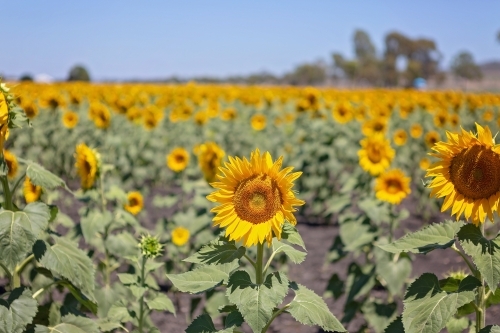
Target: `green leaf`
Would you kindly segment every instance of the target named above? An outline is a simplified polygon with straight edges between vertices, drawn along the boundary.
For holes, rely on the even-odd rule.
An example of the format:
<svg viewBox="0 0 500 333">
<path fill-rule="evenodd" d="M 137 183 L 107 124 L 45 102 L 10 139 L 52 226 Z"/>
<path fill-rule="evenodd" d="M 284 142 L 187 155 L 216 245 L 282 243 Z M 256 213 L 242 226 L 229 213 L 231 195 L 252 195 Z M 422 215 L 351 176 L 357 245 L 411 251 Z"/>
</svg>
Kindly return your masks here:
<svg viewBox="0 0 500 333">
<path fill-rule="evenodd" d="M 273 237 L 272 243 L 273 251 L 277 253 L 283 252 L 291 259 L 293 263 L 297 264 L 303 262 L 307 254 L 306 253 L 296 249 L 289 245 L 279 241 L 274 238 Z"/>
<path fill-rule="evenodd" d="M 0 300 L 0 333 L 22 333 L 27 325 L 31 323 L 36 314 L 38 309 L 38 305 L 36 300 L 32 298 L 32 294 L 30 290 L 22 287 L 13 290 L 10 294 L 7 300 Z"/>
<path fill-rule="evenodd" d="M 339 229 L 339 234 L 342 240 L 342 243 L 345 244 L 345 250 L 350 251 L 354 251 L 366 244 L 373 242 L 377 234 L 374 229 L 369 223 L 369 221 L 362 216 L 357 217 L 359 218 L 354 219 L 350 219 L 340 224 Z"/>
<path fill-rule="evenodd" d="M 313 292 L 300 284 L 299 284 L 294 288 L 295 296 L 289 306 L 288 310 L 293 317 L 302 324 L 309 325 L 317 325 L 326 331 L 331 331 L 346 332 L 346 330 L 338 320 L 329 310 L 324 300 Z"/>
<path fill-rule="evenodd" d="M 229 242 L 222 237 L 208 244 L 203 246 L 199 251 L 187 258 L 183 261 L 194 263 L 205 264 L 218 264 L 229 263 L 233 261 L 241 258 L 246 252 L 246 248 L 242 246 L 238 247 L 235 246 L 234 241 Z"/>
<path fill-rule="evenodd" d="M 402 317 L 400 316 L 398 316 L 395 320 L 390 323 L 384 331 L 384 333 L 405 333 L 402 321 Z"/>
<path fill-rule="evenodd" d="M 344 290 L 344 283 L 339 277 L 336 273 L 331 276 L 331 277 L 328 283 L 325 291 L 323 295 L 323 297 L 328 297 L 333 296 L 335 300 L 336 299 L 337 299 L 343 294 Z"/>
<path fill-rule="evenodd" d="M 288 243 L 299 246 L 306 250 L 305 244 L 297 229 L 292 224 L 287 222 L 283 224 L 282 231 L 282 239 L 286 240 Z"/>
<path fill-rule="evenodd" d="M 161 293 L 157 293 L 154 297 L 155 298 L 145 298 L 145 301 L 149 309 L 153 310 L 162 311 L 168 311 L 174 314 L 176 313 L 175 308 L 172 302 L 168 297 L 167 295 Z"/>
<path fill-rule="evenodd" d="M 41 240 L 37 241 L 34 247 L 34 251 L 35 257 L 42 267 L 50 270 L 53 274 L 61 276 L 69 280 L 74 285 L 81 290 L 84 295 L 95 303 L 94 292 L 94 278 L 95 270 L 92 262 L 90 258 L 72 242 L 67 239 L 53 236 L 55 244 L 51 246 Z"/>
<path fill-rule="evenodd" d="M 138 281 L 138 276 L 134 274 L 122 273 L 117 274 L 117 275 L 121 283 L 126 285 L 131 284 L 136 284 Z"/>
<path fill-rule="evenodd" d="M 376 333 L 383 332 L 386 327 L 395 319 L 397 312 L 397 304 L 393 303 L 385 304 L 378 301 L 368 301 L 363 304 L 361 309 L 366 320 Z"/>
<path fill-rule="evenodd" d="M 97 210 L 89 212 L 89 214 L 81 219 L 80 224 L 85 241 L 90 245 L 96 238 L 96 234 L 104 232 L 106 226 L 111 222 L 112 218 L 111 213 L 107 211 L 104 214 Z"/>
<path fill-rule="evenodd" d="M 494 292 L 500 282 L 500 239 L 496 238 L 492 240 L 485 238 L 482 234 L 479 228 L 472 224 L 465 224 L 457 234 L 465 253 L 472 257 L 474 263 L 482 275 L 488 285 Z"/>
<path fill-rule="evenodd" d="M 110 309 L 114 302 L 116 302 L 119 297 L 119 293 L 112 288 L 113 287 L 107 284 L 101 287 L 97 287 L 95 293 L 95 297 L 97 301 L 98 307 L 98 318 L 106 318 Z"/>
<path fill-rule="evenodd" d="M 0 212 L 0 259 L 12 274 L 17 264 L 21 262 L 32 249 L 32 247 L 42 230 L 46 229 L 49 220 L 48 207 L 45 211 L 42 205 L 27 205 L 28 211 L 17 212 L 7 211 Z M 44 222 L 43 218 L 46 212 L 46 218 Z"/>
<path fill-rule="evenodd" d="M 113 255 L 120 258 L 124 258 L 128 256 L 134 256 L 138 254 L 137 240 L 130 233 L 125 231 L 121 233 L 109 235 L 105 242 L 105 246 L 108 251 Z"/>
<path fill-rule="evenodd" d="M 387 222 L 390 218 L 390 210 L 388 205 L 380 201 L 370 198 L 368 198 L 363 200 L 358 203 L 358 207 L 367 215 L 369 219 L 376 223 Z"/>
<path fill-rule="evenodd" d="M 449 321 L 447 322 L 446 327 L 448 333 L 462 333 L 465 329 L 469 327 L 469 319 L 464 317 L 463 318 L 459 318 L 451 317 Z"/>
<path fill-rule="evenodd" d="M 234 326 L 239 327 L 243 324 L 244 320 L 243 316 L 242 315 L 238 310 L 230 312 L 226 318 L 225 323 L 225 328 L 229 328 L 234 327 Z"/>
<path fill-rule="evenodd" d="M 99 328 L 97 324 L 92 320 L 86 317 L 76 316 L 72 314 L 69 314 L 61 318 L 62 323 L 59 324 L 52 327 L 48 327 L 37 325 L 36 324 L 35 333 L 100 333 Z"/>
<path fill-rule="evenodd" d="M 384 250 L 393 253 L 407 252 L 420 253 L 427 253 L 436 249 L 444 249 L 452 246 L 455 240 L 455 235 L 464 224 L 462 221 L 457 222 L 451 221 L 447 221 L 443 223 L 436 223 L 416 232 L 407 234 L 403 237 L 389 244 L 379 244 L 378 246 Z"/>
<path fill-rule="evenodd" d="M 210 316 L 207 314 L 203 314 L 199 316 L 186 328 L 185 333 L 214 333 L 217 331 Z"/>
<path fill-rule="evenodd" d="M 167 274 L 167 276 L 172 282 L 174 286 L 183 292 L 198 293 L 209 290 L 221 284 L 223 281 L 228 279 L 231 272 L 239 267 L 238 262 L 232 262 L 232 263 L 216 265 L 206 265 L 198 267 L 192 271 L 180 274 Z"/>
<path fill-rule="evenodd" d="M 35 202 L 29 204 L 25 207 L 23 211 L 28 217 L 31 223 L 34 235 L 39 236 L 41 232 L 46 230 L 50 219 L 51 219 L 51 207 L 42 202 Z"/>
<path fill-rule="evenodd" d="M 479 333 L 500 333 L 500 326 L 494 325 L 488 325 L 479 331 Z"/>
<path fill-rule="evenodd" d="M 137 301 L 148 291 L 148 288 L 139 286 L 137 285 L 131 285 L 127 287 L 132 293 Z"/>
<path fill-rule="evenodd" d="M 31 182 L 35 185 L 40 186 L 47 189 L 53 189 L 59 187 L 66 187 L 65 181 L 60 178 L 44 168 L 40 165 L 34 162 L 30 161 L 26 161 L 28 165 L 26 171 L 27 176 L 29 177 Z"/>
<path fill-rule="evenodd" d="M 481 281 L 474 277 L 469 275 L 470 276 L 465 277 L 460 283 L 458 288 L 458 292 L 465 291 L 472 291 L 481 286 Z"/>
<path fill-rule="evenodd" d="M 393 255 L 378 248 L 374 248 L 374 252 L 376 261 L 376 272 L 383 280 L 387 282 L 387 287 L 392 295 L 401 295 L 405 282 L 410 276 L 412 268 L 411 262 L 409 258 L 405 256 L 400 256 L 396 262 L 393 259 Z"/>
<path fill-rule="evenodd" d="M 454 315 L 458 308 L 472 301 L 475 297 L 474 292 L 470 291 L 465 291 L 457 293 L 447 293 L 441 290 L 437 277 L 433 274 L 429 273 L 425 273 L 411 284 L 405 296 L 404 302 L 404 310 L 402 316 L 403 325 L 406 333 L 414 333 L 418 332 L 433 333 L 437 333 L 444 328 L 449 319 Z"/>
<path fill-rule="evenodd" d="M 88 309 L 94 314 L 98 313 L 97 312 L 98 307 L 97 302 L 96 300 L 90 300 L 76 287 L 68 281 L 64 279 L 57 281 L 57 284 L 66 287 L 79 303 L 86 307 Z"/>
<path fill-rule="evenodd" d="M 254 284 L 251 280 L 250 275 L 245 271 L 236 271 L 230 277 L 226 294 L 231 302 L 235 304 L 247 323 L 254 332 L 261 332 L 271 318 L 275 307 L 282 302 L 288 291 L 288 280 L 285 275 L 279 272 L 272 273 L 267 276 L 265 282 L 261 285 Z"/>
</svg>

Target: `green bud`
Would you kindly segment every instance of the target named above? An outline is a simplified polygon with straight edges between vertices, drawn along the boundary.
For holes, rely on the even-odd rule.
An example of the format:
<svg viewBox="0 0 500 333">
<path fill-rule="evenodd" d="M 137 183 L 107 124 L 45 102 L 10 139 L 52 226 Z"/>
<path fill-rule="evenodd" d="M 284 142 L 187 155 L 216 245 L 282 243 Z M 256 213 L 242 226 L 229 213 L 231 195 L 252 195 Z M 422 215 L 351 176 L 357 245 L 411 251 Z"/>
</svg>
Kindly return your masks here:
<svg viewBox="0 0 500 333">
<path fill-rule="evenodd" d="M 159 240 L 156 236 L 144 235 L 143 235 L 140 242 L 138 245 L 139 249 L 140 248 L 143 255 L 144 256 L 148 258 L 155 258 L 162 254 L 161 253 L 163 249 L 163 245 L 159 243 L 161 242 Z"/>
</svg>

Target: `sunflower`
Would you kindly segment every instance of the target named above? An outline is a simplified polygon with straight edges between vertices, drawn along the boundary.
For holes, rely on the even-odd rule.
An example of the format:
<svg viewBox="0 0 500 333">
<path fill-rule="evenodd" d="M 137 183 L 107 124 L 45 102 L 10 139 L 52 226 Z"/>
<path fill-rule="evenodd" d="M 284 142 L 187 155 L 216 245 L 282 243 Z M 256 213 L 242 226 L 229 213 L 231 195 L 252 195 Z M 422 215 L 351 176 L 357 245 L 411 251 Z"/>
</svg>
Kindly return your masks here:
<svg viewBox="0 0 500 333">
<path fill-rule="evenodd" d="M 399 204 L 407 195 L 411 193 L 410 186 L 410 178 L 405 176 L 405 174 L 399 169 L 394 169 L 384 173 L 379 176 L 376 180 L 375 188 L 376 196 L 379 200 L 386 201 L 392 204 Z"/>
<path fill-rule="evenodd" d="M 446 111 L 439 111 L 434 117 L 434 123 L 436 127 L 441 128 L 445 126 L 448 121 L 448 115 Z"/>
<path fill-rule="evenodd" d="M 144 203 L 143 201 L 143 197 L 140 192 L 134 191 L 133 192 L 129 192 L 127 196 L 127 204 L 124 205 L 124 209 L 130 213 L 134 215 L 136 215 L 143 209 Z"/>
<path fill-rule="evenodd" d="M 337 104 L 332 111 L 332 113 L 334 120 L 341 124 L 343 124 L 347 123 L 353 119 L 354 115 L 351 105 L 346 103 L 337 103 Z"/>
<path fill-rule="evenodd" d="M 493 120 L 494 118 L 494 114 L 493 110 L 489 109 L 485 111 L 484 110 L 483 117 L 482 115 L 483 120 L 489 122 Z"/>
<path fill-rule="evenodd" d="M 79 117 L 77 113 L 72 111 L 68 111 L 63 114 L 62 119 L 63 124 L 66 128 L 70 129 L 74 128 L 77 124 L 79 120 Z"/>
<path fill-rule="evenodd" d="M 448 142 L 438 142 L 432 149 L 436 152 L 430 154 L 441 160 L 429 166 L 425 177 L 434 177 L 429 187 L 432 188 L 431 196 L 438 197 L 445 197 L 441 210 L 442 211 L 452 208 L 452 215 L 456 214 L 457 221 L 463 213 L 467 221 L 471 218 L 473 223 L 477 225 L 484 222 L 487 216 L 493 222 L 493 212 L 498 210 L 500 195 L 500 146 L 495 144 L 490 129 L 476 124 L 477 130 L 477 135 L 462 129 L 462 133 L 455 133 L 447 132 Z"/>
<path fill-rule="evenodd" d="M 104 105 L 100 103 L 91 103 L 90 107 L 89 108 L 89 117 L 94 123 L 98 128 L 105 129 L 109 127 L 111 122 L 111 114 L 108 108 Z"/>
<path fill-rule="evenodd" d="M 237 114 L 236 110 L 233 108 L 230 108 L 223 110 L 221 114 L 220 113 L 220 118 L 225 121 L 228 121 L 233 120 L 236 118 Z"/>
<path fill-rule="evenodd" d="M 419 165 L 420 169 L 426 171 L 429 167 L 431 164 L 430 158 L 424 157 L 420 160 Z"/>
<path fill-rule="evenodd" d="M 37 201 L 40 197 L 42 193 L 42 188 L 41 186 L 37 186 L 35 185 L 31 182 L 29 177 L 26 177 L 24 182 L 23 191 L 26 202 L 29 203 Z"/>
<path fill-rule="evenodd" d="M 362 168 L 373 176 L 377 176 L 388 168 L 395 155 L 395 151 L 391 148 L 389 140 L 385 139 L 383 135 L 379 134 L 376 134 L 362 140 L 360 142 L 362 148 L 358 151 L 359 163 Z"/>
<path fill-rule="evenodd" d="M 39 111 L 34 102 L 30 100 L 24 100 L 23 98 L 23 101 L 21 105 L 22 109 L 24 109 L 26 116 L 30 119 L 32 119 L 38 115 Z"/>
<path fill-rule="evenodd" d="M 411 124 L 410 130 L 410 134 L 412 137 L 413 138 L 418 139 L 416 138 L 420 138 L 423 132 L 423 129 L 421 125 L 417 123 L 416 123 L 412 125 Z"/>
<path fill-rule="evenodd" d="M 405 130 L 403 129 L 399 129 L 397 130 L 396 130 L 393 137 L 394 143 L 398 146 L 402 146 L 406 143 L 407 139 L 407 134 Z"/>
<path fill-rule="evenodd" d="M 212 142 L 207 142 L 207 143 L 199 145 L 196 150 L 198 158 L 199 165 L 207 181 L 210 182 L 214 181 L 219 168 L 224 157 L 226 153 L 216 143 Z"/>
<path fill-rule="evenodd" d="M 261 114 L 257 114 L 251 117 L 251 125 L 254 130 L 259 131 L 263 130 L 266 126 L 266 116 L 265 116 Z"/>
<path fill-rule="evenodd" d="M 3 149 L 4 143 L 8 139 L 9 135 L 8 121 L 9 115 L 9 110 L 8 89 L 4 84 L 0 82 L 0 149 Z"/>
<path fill-rule="evenodd" d="M 8 168 L 8 172 L 7 177 L 12 178 L 16 176 L 18 169 L 18 162 L 16 156 L 9 151 L 8 150 L 4 150 L 3 155 Z"/>
<path fill-rule="evenodd" d="M 75 165 L 78 173 L 81 179 L 81 185 L 83 189 L 90 189 L 93 185 L 95 181 L 99 174 L 100 168 L 100 157 L 96 150 L 90 148 L 83 143 L 76 146 L 76 151 L 75 155 L 76 163 Z"/>
<path fill-rule="evenodd" d="M 364 122 L 362 126 L 362 133 L 366 136 L 370 136 L 374 134 L 380 134 L 385 133 L 385 132 L 387 128 L 387 121 L 382 118 L 379 117 L 374 119 L 370 120 Z"/>
<path fill-rule="evenodd" d="M 167 155 L 166 162 L 168 167 L 172 170 L 176 172 L 179 172 L 184 170 L 187 166 L 189 162 L 189 154 L 185 149 L 181 147 L 176 147 L 178 148 L 173 149 L 171 153 Z"/>
<path fill-rule="evenodd" d="M 280 239 L 282 227 L 286 220 L 295 225 L 296 221 L 293 212 L 297 210 L 293 207 L 303 205 L 305 202 L 296 198 L 293 189 L 293 181 L 300 176 L 301 172 L 290 173 L 294 167 L 287 167 L 281 171 L 283 156 L 274 162 L 268 151 L 261 155 L 257 148 L 251 155 L 249 160 L 229 157 L 229 163 L 225 163 L 225 167 L 220 168 L 221 173 L 217 176 L 220 181 L 210 184 L 218 190 L 207 196 L 207 200 L 221 204 L 211 210 L 217 214 L 213 220 L 214 226 L 226 227 L 225 235 L 231 240 L 243 240 L 245 246 L 249 247 L 255 244 L 261 244 L 266 240 L 270 245 L 273 235 Z"/>
<path fill-rule="evenodd" d="M 426 133 L 425 138 L 425 142 L 428 147 L 431 148 L 440 140 L 440 136 L 438 132 L 434 131 L 430 131 Z"/>
<path fill-rule="evenodd" d="M 172 242 L 177 246 L 182 246 L 188 242 L 190 235 L 190 234 L 189 230 L 183 227 L 177 227 L 172 231 L 171 236 Z"/>
</svg>

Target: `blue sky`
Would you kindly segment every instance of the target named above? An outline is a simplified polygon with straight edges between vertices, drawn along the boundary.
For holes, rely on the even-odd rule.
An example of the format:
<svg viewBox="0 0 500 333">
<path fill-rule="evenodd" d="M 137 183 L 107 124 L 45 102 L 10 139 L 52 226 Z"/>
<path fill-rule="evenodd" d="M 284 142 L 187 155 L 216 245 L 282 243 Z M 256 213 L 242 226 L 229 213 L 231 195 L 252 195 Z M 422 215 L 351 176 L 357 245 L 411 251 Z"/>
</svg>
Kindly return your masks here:
<svg viewBox="0 0 500 333">
<path fill-rule="evenodd" d="M 270 0 L 266 1 L 232 0 L 138 1 L 118 0 L 96 1 L 35 1 L 0 1 L 0 30 L 2 34 L 0 52 L 0 73 L 11 76 L 45 73 L 60 79 L 65 78 L 71 66 L 78 63 L 85 64 L 94 79 L 162 78 L 174 75 L 185 77 L 204 75 L 223 76 L 267 71 L 280 75 L 299 64 L 322 59 L 329 62 L 331 53 L 335 51 L 352 57 L 352 36 L 356 27 L 368 31 L 380 54 L 383 50 L 383 38 L 388 32 L 396 30 L 410 37 L 429 37 L 434 39 L 443 55 L 442 67 L 448 67 L 453 56 L 462 50 L 470 50 L 478 62 L 500 60 L 500 44 L 496 40 L 496 34 L 500 29 L 500 1 L 445 0 L 385 1 Z"/>
</svg>

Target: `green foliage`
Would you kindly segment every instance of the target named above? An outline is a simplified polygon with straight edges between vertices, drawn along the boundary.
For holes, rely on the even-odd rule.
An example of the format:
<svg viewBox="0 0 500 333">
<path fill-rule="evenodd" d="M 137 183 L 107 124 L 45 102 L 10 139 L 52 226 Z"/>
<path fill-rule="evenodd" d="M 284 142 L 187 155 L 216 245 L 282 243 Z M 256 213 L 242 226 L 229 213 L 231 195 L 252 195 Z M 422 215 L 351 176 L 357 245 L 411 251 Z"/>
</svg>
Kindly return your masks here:
<svg viewBox="0 0 500 333">
<path fill-rule="evenodd" d="M 32 298 L 32 294 L 29 289 L 19 288 L 15 288 L 10 294 L 7 300 L 0 299 L 0 333 L 23 333 L 27 325 L 31 323 L 37 312 L 37 302 Z"/>
<path fill-rule="evenodd" d="M 195 270 L 180 274 L 167 274 L 167 276 L 172 282 L 174 286 L 183 292 L 198 293 L 212 289 L 219 285 L 224 281 L 228 280 L 231 272 L 237 269 L 239 265 L 236 262 L 217 265 L 204 265 L 197 268 Z"/>
<path fill-rule="evenodd" d="M 35 185 L 40 186 L 46 189 L 54 189 L 58 187 L 66 187 L 64 180 L 47 170 L 37 163 L 31 161 L 25 160 L 19 160 L 28 165 L 27 166 L 26 171 L 26 175 L 29 177 L 31 182 Z"/>
<path fill-rule="evenodd" d="M 68 314 L 61 318 L 61 323 L 54 326 L 48 327 L 37 325 L 36 324 L 35 333 L 98 333 L 100 332 L 97 324 L 92 320 L 86 317 L 76 316 L 72 314 Z"/>
<path fill-rule="evenodd" d="M 239 259 L 245 255 L 246 251 L 245 247 L 242 246 L 236 247 L 234 241 L 229 242 L 224 238 L 220 238 L 205 245 L 197 252 L 184 260 L 188 262 L 200 264 L 219 264 L 230 263 L 235 260 Z"/>
</svg>

